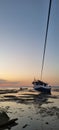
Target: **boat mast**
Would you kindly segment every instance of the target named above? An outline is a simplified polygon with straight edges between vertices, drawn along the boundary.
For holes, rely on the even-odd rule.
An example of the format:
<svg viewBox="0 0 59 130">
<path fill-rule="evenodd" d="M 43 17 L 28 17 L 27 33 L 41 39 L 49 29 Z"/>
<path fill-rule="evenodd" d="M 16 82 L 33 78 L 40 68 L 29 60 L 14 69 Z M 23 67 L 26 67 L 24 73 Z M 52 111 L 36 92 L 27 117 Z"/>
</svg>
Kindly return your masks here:
<svg viewBox="0 0 59 130">
<path fill-rule="evenodd" d="M 44 48 L 43 55 L 42 62 L 41 75 L 41 81 L 42 79 L 43 70 L 44 64 L 45 54 L 46 50 L 47 38 L 48 32 L 49 22 L 50 16 L 51 6 L 52 0 L 50 0 L 49 5 L 48 16 L 47 21 L 46 32 L 45 37 Z"/>
</svg>

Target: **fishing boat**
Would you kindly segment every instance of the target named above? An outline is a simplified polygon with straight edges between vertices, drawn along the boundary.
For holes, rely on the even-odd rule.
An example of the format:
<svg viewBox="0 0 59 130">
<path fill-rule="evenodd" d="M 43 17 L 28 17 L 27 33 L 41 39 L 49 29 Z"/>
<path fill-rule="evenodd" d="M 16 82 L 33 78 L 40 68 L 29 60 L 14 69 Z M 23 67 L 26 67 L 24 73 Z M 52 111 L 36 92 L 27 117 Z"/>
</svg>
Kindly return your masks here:
<svg viewBox="0 0 59 130">
<path fill-rule="evenodd" d="M 31 83 L 34 85 L 34 89 L 43 93 L 47 93 L 51 94 L 51 86 L 50 86 L 46 83 L 40 80 L 35 80 Z"/>
</svg>

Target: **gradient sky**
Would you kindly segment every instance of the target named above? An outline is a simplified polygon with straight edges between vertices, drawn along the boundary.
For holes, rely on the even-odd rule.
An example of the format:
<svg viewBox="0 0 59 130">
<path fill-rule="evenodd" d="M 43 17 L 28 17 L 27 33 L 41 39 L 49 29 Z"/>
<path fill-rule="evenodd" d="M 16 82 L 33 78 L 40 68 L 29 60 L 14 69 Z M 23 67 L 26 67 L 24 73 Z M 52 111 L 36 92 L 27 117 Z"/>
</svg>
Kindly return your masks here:
<svg viewBox="0 0 59 130">
<path fill-rule="evenodd" d="M 49 0 L 0 0 L 0 86 L 6 86 L 6 82 L 7 84 L 7 86 L 12 84 L 13 86 L 17 81 L 17 85 L 31 85 L 32 81 L 34 78 L 34 76 L 37 80 L 39 78 L 40 80 L 41 66 L 42 62 L 42 58 L 44 43 L 45 34 L 46 28 L 47 18 L 48 12 Z M 47 82 L 52 85 L 59 85 L 59 0 L 52 0 L 52 5 L 50 18 L 50 22 L 49 26 L 47 44 L 46 53 L 44 66 L 43 75 L 43 80 Z"/>
</svg>

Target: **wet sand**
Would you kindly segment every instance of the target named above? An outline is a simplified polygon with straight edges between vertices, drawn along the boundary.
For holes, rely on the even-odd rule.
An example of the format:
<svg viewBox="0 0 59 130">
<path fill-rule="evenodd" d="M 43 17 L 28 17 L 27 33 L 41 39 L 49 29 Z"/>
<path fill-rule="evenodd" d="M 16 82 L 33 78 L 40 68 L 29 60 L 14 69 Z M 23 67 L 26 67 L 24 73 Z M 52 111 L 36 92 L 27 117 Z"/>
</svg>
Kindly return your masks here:
<svg viewBox="0 0 59 130">
<path fill-rule="evenodd" d="M 10 89 L 0 90 L 0 111 L 2 111 L 6 112 L 8 116 L 10 119 L 17 118 L 19 119 L 14 123 L 10 125 L 5 127 L 6 128 L 0 128 L 0 130 L 24 130 L 22 129 L 27 130 L 48 130 L 46 129 L 51 130 L 59 130 L 59 92 L 55 90 L 56 91 L 52 91 L 51 95 L 47 95 L 39 93 L 30 88 L 28 89 L 21 90 L 19 89 Z"/>
</svg>

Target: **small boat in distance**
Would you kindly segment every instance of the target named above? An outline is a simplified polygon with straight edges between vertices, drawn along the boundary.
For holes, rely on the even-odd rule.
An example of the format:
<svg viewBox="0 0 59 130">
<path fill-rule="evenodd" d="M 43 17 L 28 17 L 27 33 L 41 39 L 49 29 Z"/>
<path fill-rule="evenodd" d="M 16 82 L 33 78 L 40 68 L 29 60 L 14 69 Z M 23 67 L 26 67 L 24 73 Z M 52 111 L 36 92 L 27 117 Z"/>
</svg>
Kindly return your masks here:
<svg viewBox="0 0 59 130">
<path fill-rule="evenodd" d="M 34 89 L 41 92 L 46 93 L 52 94 L 51 93 L 51 86 L 50 86 L 46 83 L 40 80 L 35 80 L 31 83 L 34 85 Z"/>
</svg>

